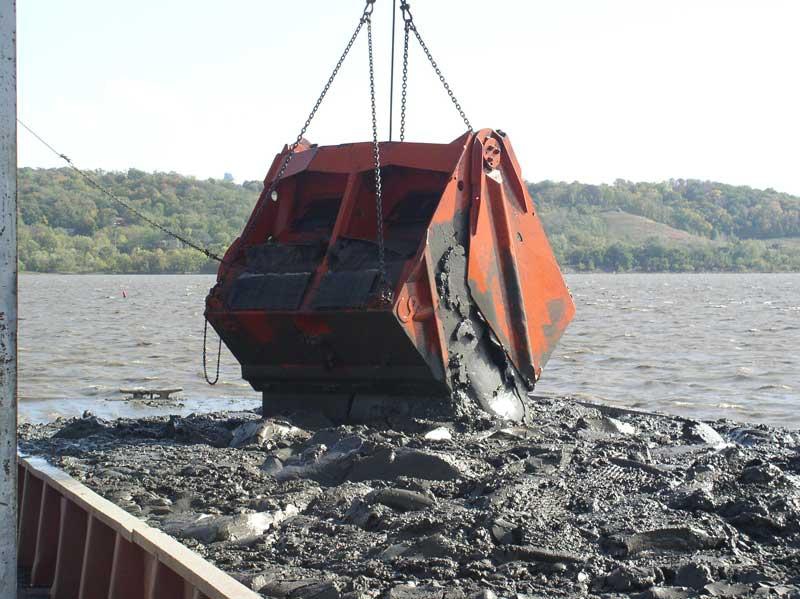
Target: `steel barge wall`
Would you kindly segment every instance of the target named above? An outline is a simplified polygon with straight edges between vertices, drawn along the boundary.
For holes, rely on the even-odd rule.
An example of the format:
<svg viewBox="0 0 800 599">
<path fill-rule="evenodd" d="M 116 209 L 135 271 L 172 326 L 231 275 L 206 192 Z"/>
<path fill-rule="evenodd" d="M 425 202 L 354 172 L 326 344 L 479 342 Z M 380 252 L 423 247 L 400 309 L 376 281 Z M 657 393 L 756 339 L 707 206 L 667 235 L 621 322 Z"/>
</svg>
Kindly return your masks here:
<svg viewBox="0 0 800 599">
<path fill-rule="evenodd" d="M 169 536 L 151 527 L 95 493 L 65 473 L 40 458 L 22 457 L 18 460 L 19 489 L 18 498 L 18 560 L 20 569 L 28 575 L 29 587 L 49 587 L 52 599 L 262 599 L 258 595 Z"/>
</svg>

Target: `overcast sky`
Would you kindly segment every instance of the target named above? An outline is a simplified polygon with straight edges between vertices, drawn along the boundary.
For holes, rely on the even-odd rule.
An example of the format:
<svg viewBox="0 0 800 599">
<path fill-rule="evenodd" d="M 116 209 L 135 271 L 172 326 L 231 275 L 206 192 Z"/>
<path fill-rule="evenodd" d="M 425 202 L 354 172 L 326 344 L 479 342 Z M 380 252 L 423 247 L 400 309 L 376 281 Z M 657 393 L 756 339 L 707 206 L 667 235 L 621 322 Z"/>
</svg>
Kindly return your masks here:
<svg viewBox="0 0 800 599">
<path fill-rule="evenodd" d="M 697 178 L 800 193 L 800 3 L 796 0 L 410 0 L 416 23 L 475 128 L 498 127 L 509 133 L 526 178 L 592 182 Z M 130 167 L 220 178 L 228 171 L 238 180 L 262 179 L 273 155 L 296 136 L 364 8 L 362 0 L 135 0 L 18 0 L 19 116 L 81 167 L 123 171 Z M 327 144 L 367 140 L 370 136 L 366 35 L 357 43 L 306 136 L 313 142 Z M 465 129 L 418 46 L 411 44 L 407 140 L 449 142 Z M 377 0 L 374 15 L 380 132 L 387 139 L 391 0 Z M 56 166 L 60 163 L 23 130 L 19 131 L 19 164 L 26 166 Z M 397 38 L 399 72 L 403 29 Z"/>
</svg>

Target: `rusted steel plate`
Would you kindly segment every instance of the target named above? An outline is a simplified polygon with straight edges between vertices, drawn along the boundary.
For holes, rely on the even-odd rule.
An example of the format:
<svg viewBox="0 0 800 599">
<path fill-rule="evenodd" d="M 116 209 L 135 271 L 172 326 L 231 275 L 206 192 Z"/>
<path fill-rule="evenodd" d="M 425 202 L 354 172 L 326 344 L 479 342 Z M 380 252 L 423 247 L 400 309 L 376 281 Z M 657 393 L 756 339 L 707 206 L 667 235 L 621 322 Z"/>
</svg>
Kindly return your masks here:
<svg viewBox="0 0 800 599">
<path fill-rule="evenodd" d="M 521 374 L 532 381 L 536 381 L 556 344 L 574 315 L 575 307 L 526 187 L 507 137 L 488 129 L 479 132 L 473 141 L 472 162 L 473 203 L 471 213 L 471 235 L 469 255 L 469 286 L 473 297 L 493 331 Z"/>
</svg>

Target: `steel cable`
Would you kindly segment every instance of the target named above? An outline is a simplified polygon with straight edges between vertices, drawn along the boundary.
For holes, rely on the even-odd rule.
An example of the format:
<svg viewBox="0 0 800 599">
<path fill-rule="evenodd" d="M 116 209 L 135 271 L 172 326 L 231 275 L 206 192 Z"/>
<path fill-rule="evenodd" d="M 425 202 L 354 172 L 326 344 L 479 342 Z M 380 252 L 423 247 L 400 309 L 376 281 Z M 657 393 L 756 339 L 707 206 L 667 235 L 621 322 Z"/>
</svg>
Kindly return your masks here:
<svg viewBox="0 0 800 599">
<path fill-rule="evenodd" d="M 53 153 L 65 161 L 69 167 L 94 188 L 142 220 L 158 230 L 179 241 L 188 247 L 201 253 L 210 259 L 224 264 L 224 259 L 206 248 L 167 228 L 145 214 L 112 192 L 89 173 L 77 167 L 70 158 L 56 149 L 21 120 L 17 119 L 18 123 Z"/>
</svg>

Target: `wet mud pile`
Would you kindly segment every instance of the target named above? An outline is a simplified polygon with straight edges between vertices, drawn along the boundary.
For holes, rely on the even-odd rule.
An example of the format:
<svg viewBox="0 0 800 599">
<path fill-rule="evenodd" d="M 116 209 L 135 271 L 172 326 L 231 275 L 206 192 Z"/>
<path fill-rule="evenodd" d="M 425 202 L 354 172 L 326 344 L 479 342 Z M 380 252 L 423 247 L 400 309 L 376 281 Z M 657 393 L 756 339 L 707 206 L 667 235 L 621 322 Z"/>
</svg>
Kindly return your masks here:
<svg viewBox="0 0 800 599">
<path fill-rule="evenodd" d="M 722 421 L 708 423 L 578 403 L 567 399 L 531 398 L 525 426 L 509 425 L 485 415 L 470 414 L 453 420 L 397 418 L 374 425 L 335 425 L 317 416 L 263 420 L 254 412 L 102 422 L 93 416 L 20 427 L 20 446 L 24 453 L 41 455 L 131 513 L 170 534 L 266 597 L 287 598 L 387 597 L 397 599 L 453 599 L 465 597 L 800 597 L 800 432 Z"/>
</svg>

